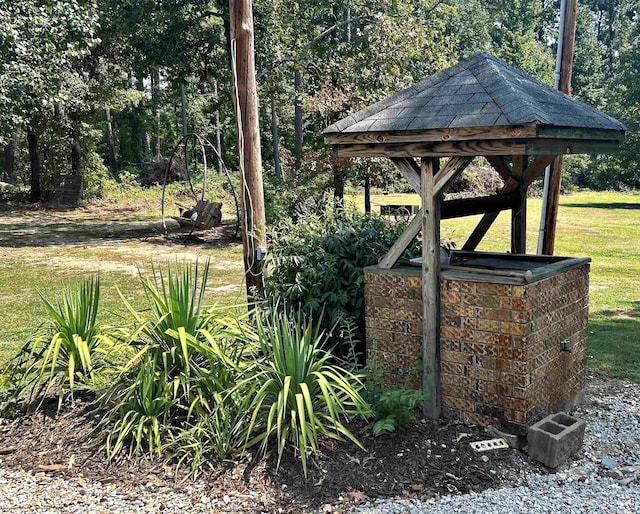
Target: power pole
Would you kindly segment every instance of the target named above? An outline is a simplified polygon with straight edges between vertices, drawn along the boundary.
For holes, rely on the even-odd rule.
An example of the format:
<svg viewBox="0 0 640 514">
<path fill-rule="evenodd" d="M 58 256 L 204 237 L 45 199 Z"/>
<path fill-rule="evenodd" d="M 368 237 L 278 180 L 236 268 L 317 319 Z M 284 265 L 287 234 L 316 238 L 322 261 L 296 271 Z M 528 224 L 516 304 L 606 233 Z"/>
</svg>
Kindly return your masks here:
<svg viewBox="0 0 640 514">
<path fill-rule="evenodd" d="M 548 186 L 544 191 L 545 196 L 543 208 L 543 223 L 544 229 L 540 254 L 553 255 L 554 249 L 558 209 L 562 175 L 563 155 L 558 155 L 552 164 L 548 180 Z M 562 36 L 557 43 L 562 46 L 559 69 L 560 73 L 557 88 L 568 95 L 571 91 L 571 83 L 575 38 L 578 2 L 577 0 L 563 0 L 564 12 L 561 12 L 561 32 Z"/>
<path fill-rule="evenodd" d="M 258 109 L 254 46 L 254 30 L 251 0 L 230 0 L 230 30 L 231 36 L 234 95 L 234 104 L 238 126 L 238 141 L 242 196 L 242 234 L 246 284 L 248 299 L 250 305 L 263 296 L 264 288 L 262 266 L 266 253 L 266 231 Z"/>
</svg>

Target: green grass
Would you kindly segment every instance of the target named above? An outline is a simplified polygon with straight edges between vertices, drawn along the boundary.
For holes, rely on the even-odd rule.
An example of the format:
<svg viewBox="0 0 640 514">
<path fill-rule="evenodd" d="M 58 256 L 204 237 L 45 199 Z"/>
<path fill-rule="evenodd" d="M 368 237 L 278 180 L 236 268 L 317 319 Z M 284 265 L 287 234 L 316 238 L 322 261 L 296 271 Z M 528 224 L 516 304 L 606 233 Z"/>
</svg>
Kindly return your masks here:
<svg viewBox="0 0 640 514">
<path fill-rule="evenodd" d="M 243 291 L 242 247 L 239 240 L 212 241 L 210 245 L 184 245 L 163 239 L 160 221 L 160 201 L 156 193 L 156 198 L 120 198 L 118 202 L 102 201 L 71 211 L 40 210 L 27 206 L 14 205 L 0 209 L 0 313 L 4 322 L 0 326 L 0 370 L 45 319 L 46 309 L 38 294 L 38 288 L 53 298 L 68 283 L 98 272 L 101 278 L 102 298 L 99 320 L 108 324 L 118 324 L 127 312 L 118 294 L 117 289 L 137 307 L 144 308 L 147 304 L 139 273 L 149 274 L 153 264 L 163 267 L 168 263 L 209 257 L 211 262 L 206 298 L 209 304 L 236 305 L 246 301 Z M 223 214 L 230 217 L 235 208 L 225 205 Z M 177 214 L 175 207 L 169 203 L 166 215 Z"/>
<path fill-rule="evenodd" d="M 621 193 L 611 192 L 580 192 L 561 197 L 558 218 L 555 255 L 592 258 L 590 282 L 590 313 L 588 349 L 590 367 L 607 376 L 640 381 L 640 192 Z M 502 252 L 510 250 L 510 214 L 503 211 L 477 250 L 498 251 Z M 441 236 L 455 241 L 458 247 L 462 246 L 481 217 L 480 216 L 442 221 Z M 541 206 L 541 199 L 532 198 L 528 204 L 527 252 L 535 254 Z M 402 195 L 377 195 L 372 197 L 374 211 L 379 210 L 379 204 L 420 204 L 418 194 Z"/>
<path fill-rule="evenodd" d="M 146 196 L 142 203 L 138 198 L 119 198 L 117 202 L 103 201 L 75 211 L 38 211 L 28 208 L 0 209 L 0 314 L 4 322 L 0 326 L 0 366 L 5 363 L 45 318 L 45 307 L 35 291 L 39 287 L 52 297 L 68 280 L 77 280 L 95 271 L 100 271 L 103 297 L 101 319 L 108 323 L 117 323 L 125 310 L 116 292 L 117 286 L 133 304 L 143 307 L 145 303 L 137 266 L 149 271 L 152 263 L 159 264 L 210 256 L 211 263 L 207 301 L 223 304 L 237 304 L 244 301 L 243 286 L 242 252 L 240 242 L 187 247 L 161 239 L 159 201 Z M 590 309 L 589 365 L 597 371 L 612 377 L 640 380 L 640 208 L 640 193 L 581 192 L 561 197 L 556 245 L 556 255 L 592 257 Z M 479 247 L 480 250 L 505 251 L 509 249 L 509 214 L 502 213 Z M 461 247 L 480 217 L 443 221 L 441 236 L 452 239 Z M 530 199 L 528 216 L 528 252 L 535 252 L 541 199 Z M 381 203 L 420 203 L 417 195 L 379 195 L 372 198 L 375 211 Z M 230 205 L 224 213 L 233 212 Z"/>
</svg>

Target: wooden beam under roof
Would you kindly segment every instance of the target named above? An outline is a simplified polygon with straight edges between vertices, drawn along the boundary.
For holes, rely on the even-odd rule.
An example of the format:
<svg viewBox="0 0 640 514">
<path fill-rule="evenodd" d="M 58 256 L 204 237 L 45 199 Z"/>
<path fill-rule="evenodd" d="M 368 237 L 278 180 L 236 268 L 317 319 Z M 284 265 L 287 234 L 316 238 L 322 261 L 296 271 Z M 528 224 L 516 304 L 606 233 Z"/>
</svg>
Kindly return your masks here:
<svg viewBox="0 0 640 514">
<path fill-rule="evenodd" d="M 487 213 L 483 217 L 467 240 L 462 249 L 465 250 L 474 250 L 488 231 L 497 217 L 499 213 Z M 542 156 L 537 156 L 527 167 L 523 172 L 523 182 L 527 187 L 543 171 L 545 167 L 553 161 L 555 155 L 546 155 Z M 520 183 L 513 178 L 509 178 L 505 183 L 499 193 L 510 193 L 515 191 L 520 187 Z"/>
<path fill-rule="evenodd" d="M 431 142 L 463 141 L 472 140 L 494 140 L 533 137 L 537 137 L 537 127 L 533 125 L 515 125 L 511 126 L 468 127 L 456 128 L 442 128 L 426 130 L 405 130 L 397 132 L 347 132 L 325 135 L 325 143 L 334 145 L 347 144 L 363 144 Z"/>
<path fill-rule="evenodd" d="M 333 145 L 338 157 L 381 157 L 396 158 L 419 157 L 486 156 L 521 155 L 578 154 L 582 153 L 589 154 L 612 153 L 619 149 L 620 141 L 612 140 L 544 139 L 523 139 L 486 140 L 412 143 L 346 144 Z"/>
</svg>

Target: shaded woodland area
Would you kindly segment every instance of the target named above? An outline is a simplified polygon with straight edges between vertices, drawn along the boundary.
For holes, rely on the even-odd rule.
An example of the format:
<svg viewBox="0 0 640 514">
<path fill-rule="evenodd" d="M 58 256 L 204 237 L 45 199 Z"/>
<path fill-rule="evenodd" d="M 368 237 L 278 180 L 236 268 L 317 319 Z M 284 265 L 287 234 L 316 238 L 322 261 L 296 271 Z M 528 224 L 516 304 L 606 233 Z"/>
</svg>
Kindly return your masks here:
<svg viewBox="0 0 640 514">
<path fill-rule="evenodd" d="M 28 186 L 32 201 L 47 200 L 54 175 L 82 174 L 86 196 L 101 196 L 105 180 L 128 183 L 140 179 L 145 167 L 168 156 L 184 132 L 198 132 L 214 144 L 228 167 L 234 170 L 237 158 L 231 65 L 235 46 L 230 39 L 228 2 L 192 0 L 80 0 L 72 2 L 60 0 L 1 0 L 0 19 L 0 152 L 2 182 Z M 299 198 L 333 190 L 340 197 L 349 185 L 391 186 L 381 180 L 386 163 L 335 160 L 319 134 L 325 126 L 478 51 L 489 51 L 552 85 L 560 0 L 420 0 L 310 1 L 255 0 L 257 71 L 267 203 L 295 203 Z M 640 2 L 636 0 L 584 0 L 579 7 L 572 87 L 574 96 L 626 122 L 630 131 L 621 154 L 600 157 L 576 156 L 565 161 L 565 184 L 598 189 L 627 189 L 640 187 L 640 82 L 636 79 L 640 63 Z M 202 156 L 191 147 L 186 150 L 190 169 L 201 169 Z M 220 166 L 212 151 L 207 162 Z"/>
</svg>

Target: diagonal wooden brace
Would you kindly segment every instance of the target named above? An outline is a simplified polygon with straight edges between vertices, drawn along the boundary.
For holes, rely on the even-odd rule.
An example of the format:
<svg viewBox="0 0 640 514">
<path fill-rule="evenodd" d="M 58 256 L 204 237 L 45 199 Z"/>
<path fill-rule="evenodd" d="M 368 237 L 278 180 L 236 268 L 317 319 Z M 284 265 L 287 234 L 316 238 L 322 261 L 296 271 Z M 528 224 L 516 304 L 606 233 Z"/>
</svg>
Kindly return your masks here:
<svg viewBox="0 0 640 514">
<path fill-rule="evenodd" d="M 422 209 L 420 209 L 416 215 L 380 262 L 378 266 L 383 269 L 391 269 L 421 230 Z M 438 198 L 446 189 L 449 185 L 472 161 L 473 157 L 463 156 L 465 157 L 454 157 L 450 158 L 446 165 L 438 172 L 434 178 L 433 192 L 434 198 Z M 392 160 L 418 193 L 421 194 L 420 183 L 420 168 L 414 160 L 410 158 L 394 158 Z M 413 178 L 409 177 L 415 177 L 419 183 L 414 184 Z"/>
<path fill-rule="evenodd" d="M 462 249 L 468 251 L 473 251 L 484 237 L 498 216 L 499 212 L 485 214 L 472 233 L 464 245 Z M 541 155 L 536 157 L 533 161 L 524 171 L 522 175 L 522 187 L 528 187 L 535 179 L 554 159 L 555 155 Z M 498 194 L 509 193 L 518 190 L 521 186 L 519 182 L 512 176 L 507 179 Z"/>
<path fill-rule="evenodd" d="M 407 181 L 409 182 L 417 194 L 420 194 L 420 168 L 413 158 L 408 157 L 400 157 L 391 159 Z"/>
</svg>

